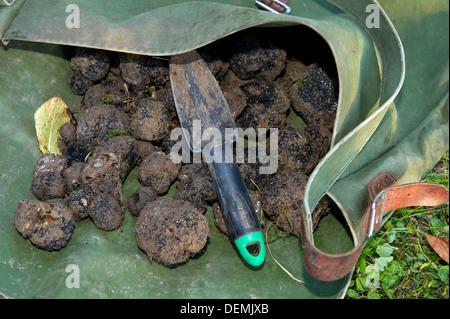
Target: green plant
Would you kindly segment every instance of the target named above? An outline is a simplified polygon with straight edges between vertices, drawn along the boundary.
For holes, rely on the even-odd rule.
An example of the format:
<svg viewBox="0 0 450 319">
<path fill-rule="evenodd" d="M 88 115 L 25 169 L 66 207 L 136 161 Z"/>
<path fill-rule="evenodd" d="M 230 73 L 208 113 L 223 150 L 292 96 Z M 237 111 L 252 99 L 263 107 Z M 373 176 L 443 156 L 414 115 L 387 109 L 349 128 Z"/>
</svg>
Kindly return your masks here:
<svg viewBox="0 0 450 319">
<path fill-rule="evenodd" d="M 110 105 L 114 104 L 115 100 L 114 95 L 109 93 L 104 89 L 103 92 L 102 102 L 105 104 L 109 104 Z"/>
<path fill-rule="evenodd" d="M 448 203 L 438 207 L 430 208 L 419 207 L 396 210 L 389 219 L 365 247 L 357 264 L 347 293 L 347 298 L 354 298 L 358 299 L 367 298 L 411 299 L 415 298 L 442 299 L 449 298 L 449 266 L 434 250 L 427 240 L 427 234 L 449 239 L 449 207 Z M 446 155 L 424 179 L 423 182 L 434 182 L 442 184 L 448 188 L 449 184 L 448 151 Z"/>
<path fill-rule="evenodd" d="M 135 102 L 136 101 L 127 99 L 127 100 L 123 102 L 126 102 L 127 104 L 125 110 L 125 114 L 126 112 L 129 116 L 133 116 L 136 112 L 136 107 Z"/>
<path fill-rule="evenodd" d="M 112 138 L 116 136 L 128 136 L 133 137 L 133 135 L 131 131 L 127 130 L 120 129 L 117 129 L 109 131 L 109 138 Z"/>
</svg>

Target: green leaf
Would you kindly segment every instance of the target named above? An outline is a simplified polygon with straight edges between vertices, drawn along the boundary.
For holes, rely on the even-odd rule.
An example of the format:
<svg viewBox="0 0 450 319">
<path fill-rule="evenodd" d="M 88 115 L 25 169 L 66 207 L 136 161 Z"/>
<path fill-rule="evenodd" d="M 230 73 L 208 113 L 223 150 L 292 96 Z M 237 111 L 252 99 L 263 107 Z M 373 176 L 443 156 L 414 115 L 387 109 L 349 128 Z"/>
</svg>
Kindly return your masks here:
<svg viewBox="0 0 450 319">
<path fill-rule="evenodd" d="M 400 263 L 397 261 L 393 261 L 388 263 L 388 264 L 385 268 L 385 270 L 382 277 L 382 287 L 386 289 L 393 285 L 403 276 L 404 272 L 402 268 Z"/>
<path fill-rule="evenodd" d="M 357 278 L 356 279 L 356 286 L 358 291 L 365 291 L 367 288 L 365 284 L 364 279 L 363 277 L 359 277 Z"/>
<path fill-rule="evenodd" d="M 401 229 L 405 228 L 406 225 L 402 222 L 397 222 L 396 224 L 396 228 L 400 228 Z"/>
<path fill-rule="evenodd" d="M 378 265 L 372 264 L 367 266 L 367 274 L 365 277 L 365 286 L 369 288 L 379 287 L 380 273 L 380 268 Z"/>
<path fill-rule="evenodd" d="M 393 285 L 398 281 L 399 277 L 399 276 L 396 275 L 391 273 L 386 273 L 382 280 L 382 286 L 383 288 L 387 288 Z"/>
<path fill-rule="evenodd" d="M 386 234 L 388 243 L 393 243 L 396 237 L 396 232 L 394 231 L 392 232 L 390 232 Z"/>
<path fill-rule="evenodd" d="M 365 273 L 366 271 L 366 261 L 364 259 L 360 259 L 362 260 L 359 262 L 358 272 L 361 273 Z"/>
<path fill-rule="evenodd" d="M 35 113 L 34 118 L 35 122 L 36 134 L 41 152 L 45 154 L 49 153 L 52 154 L 62 154 L 58 146 L 57 140 L 59 136 L 59 128 L 64 124 L 69 123 L 71 119 L 69 114 L 68 108 L 64 101 L 59 96 L 50 99 L 43 104 Z"/>
<path fill-rule="evenodd" d="M 436 228 L 441 229 L 443 228 L 447 225 L 441 221 L 437 215 L 432 215 L 428 220 L 433 228 Z"/>
<path fill-rule="evenodd" d="M 387 271 L 388 271 L 391 273 L 396 274 L 402 277 L 404 272 L 402 267 L 400 263 L 401 262 L 396 261 L 392 261 L 392 263 L 391 261 L 387 267 Z"/>
<path fill-rule="evenodd" d="M 396 248 L 392 246 L 387 243 L 385 243 L 383 244 L 378 246 L 376 250 L 380 257 L 388 257 L 392 255 L 394 249 L 396 249 Z"/>
<path fill-rule="evenodd" d="M 376 259 L 375 258 L 375 263 L 380 267 L 380 271 L 384 271 L 384 269 L 393 259 L 393 257 L 380 257 Z"/>
<path fill-rule="evenodd" d="M 396 290 L 390 289 L 386 289 L 385 292 L 387 295 L 389 299 L 393 299 L 395 291 Z"/>
<path fill-rule="evenodd" d="M 356 291 L 353 289 L 348 289 L 347 292 L 347 296 L 351 298 L 355 298 L 356 296 Z"/>
<path fill-rule="evenodd" d="M 377 293 L 373 291 L 370 291 L 367 296 L 368 299 L 381 299 L 381 296 Z"/>
<path fill-rule="evenodd" d="M 427 260 L 427 259 L 422 253 L 418 253 L 417 255 L 417 259 L 420 260 Z"/>
<path fill-rule="evenodd" d="M 440 279 L 444 282 L 448 284 L 449 282 L 449 266 L 448 265 L 441 267 L 438 271 L 438 275 Z"/>
</svg>

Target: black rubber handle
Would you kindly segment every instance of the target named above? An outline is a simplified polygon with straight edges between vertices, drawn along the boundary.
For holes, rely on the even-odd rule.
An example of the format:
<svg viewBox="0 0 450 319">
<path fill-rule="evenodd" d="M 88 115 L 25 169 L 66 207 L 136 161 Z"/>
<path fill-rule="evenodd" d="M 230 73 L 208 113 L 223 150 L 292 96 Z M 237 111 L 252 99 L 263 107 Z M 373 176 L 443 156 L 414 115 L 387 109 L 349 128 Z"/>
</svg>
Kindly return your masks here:
<svg viewBox="0 0 450 319">
<path fill-rule="evenodd" d="M 261 229 L 257 215 L 240 172 L 236 163 L 213 163 L 209 164 L 210 173 L 213 179 L 221 208 L 226 223 L 232 239 L 235 240 L 243 236 L 253 232 L 261 231 Z"/>
<path fill-rule="evenodd" d="M 231 237 L 236 247 L 245 261 L 252 266 L 257 267 L 261 266 L 264 262 L 265 258 L 265 253 L 264 240 L 261 228 L 256 211 L 244 183 L 240 172 L 236 163 L 213 163 L 209 164 L 209 169 L 214 182 L 219 201 L 225 221 Z"/>
</svg>

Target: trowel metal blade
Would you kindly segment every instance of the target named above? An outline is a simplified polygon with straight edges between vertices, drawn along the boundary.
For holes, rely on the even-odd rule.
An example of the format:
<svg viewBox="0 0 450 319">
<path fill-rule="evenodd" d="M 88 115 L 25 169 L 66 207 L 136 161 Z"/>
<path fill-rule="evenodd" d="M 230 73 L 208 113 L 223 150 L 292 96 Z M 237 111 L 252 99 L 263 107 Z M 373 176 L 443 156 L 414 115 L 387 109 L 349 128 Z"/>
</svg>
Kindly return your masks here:
<svg viewBox="0 0 450 319">
<path fill-rule="evenodd" d="M 236 127 L 234 120 L 227 102 L 221 89 L 217 81 L 211 72 L 206 63 L 196 51 L 189 52 L 177 55 L 171 57 L 170 68 L 170 77 L 172 90 L 178 117 L 186 139 L 192 152 L 201 152 L 205 144 L 210 142 L 201 140 L 204 133 L 209 129 L 214 129 L 214 132 L 220 132 L 223 143 L 233 143 L 236 139 L 238 134 L 231 134 Z"/>
</svg>

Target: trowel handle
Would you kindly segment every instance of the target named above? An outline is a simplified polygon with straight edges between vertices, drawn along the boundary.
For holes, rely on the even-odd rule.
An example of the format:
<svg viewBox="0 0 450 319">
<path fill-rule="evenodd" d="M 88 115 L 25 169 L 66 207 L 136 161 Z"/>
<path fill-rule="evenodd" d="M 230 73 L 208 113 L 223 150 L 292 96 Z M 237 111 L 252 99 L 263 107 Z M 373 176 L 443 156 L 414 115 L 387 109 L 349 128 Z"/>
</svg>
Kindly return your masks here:
<svg viewBox="0 0 450 319">
<path fill-rule="evenodd" d="M 220 205 L 224 218 L 232 239 L 244 260 L 249 264 L 256 267 L 260 266 L 265 261 L 265 250 L 264 241 L 261 228 L 256 211 L 244 183 L 240 172 L 236 163 L 213 163 L 209 164 L 209 169 L 214 182 Z M 256 248 L 256 252 L 248 252 L 252 248 Z"/>
</svg>

